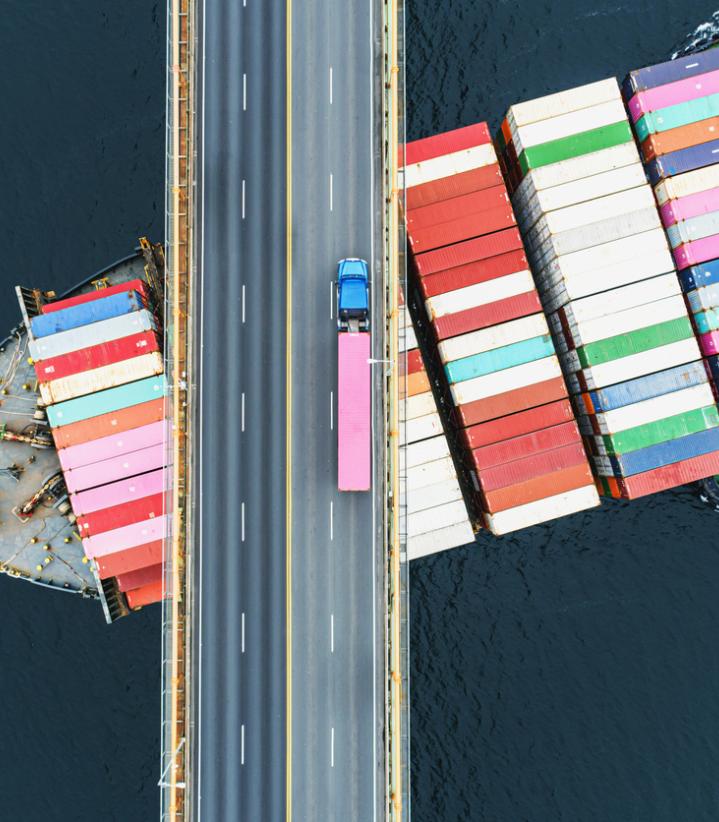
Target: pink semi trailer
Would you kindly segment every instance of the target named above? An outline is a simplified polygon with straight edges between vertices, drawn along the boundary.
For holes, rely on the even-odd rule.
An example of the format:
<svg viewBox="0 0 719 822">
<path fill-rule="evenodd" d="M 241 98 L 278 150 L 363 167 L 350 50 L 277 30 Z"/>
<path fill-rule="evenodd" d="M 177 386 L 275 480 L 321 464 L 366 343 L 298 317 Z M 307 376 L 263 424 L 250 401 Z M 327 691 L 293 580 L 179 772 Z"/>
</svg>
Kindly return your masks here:
<svg viewBox="0 0 719 822">
<path fill-rule="evenodd" d="M 337 285 L 338 338 L 338 486 L 340 491 L 369 491 L 371 486 L 371 350 L 369 326 L 369 298 L 367 265 L 364 260 L 346 259 L 339 262 Z"/>
</svg>

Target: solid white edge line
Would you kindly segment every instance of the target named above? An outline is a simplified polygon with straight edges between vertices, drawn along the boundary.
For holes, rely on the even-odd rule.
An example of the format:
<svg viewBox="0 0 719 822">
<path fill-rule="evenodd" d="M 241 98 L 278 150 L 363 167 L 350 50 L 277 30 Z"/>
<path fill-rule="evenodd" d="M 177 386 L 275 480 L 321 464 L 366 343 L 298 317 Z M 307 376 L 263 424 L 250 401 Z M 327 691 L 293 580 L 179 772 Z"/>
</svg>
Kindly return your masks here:
<svg viewBox="0 0 719 822">
<path fill-rule="evenodd" d="M 204 170 L 205 148 L 206 94 L 206 2 L 202 1 L 202 119 L 201 132 L 202 138 L 200 167 L 203 171 L 201 185 L 200 202 L 201 206 L 200 217 L 200 346 L 202 348 L 204 337 L 204 295 L 205 251 L 204 233 L 205 215 L 205 177 Z M 197 810 L 198 822 L 202 819 L 202 703 L 203 682 L 202 667 L 202 654 L 198 653 L 198 717 Z M 203 545 L 202 510 L 202 499 L 201 494 L 198 503 L 198 511 L 199 599 L 199 636 L 202 637 L 203 592 L 203 565 L 202 561 Z M 198 388 L 199 401 L 198 416 L 198 429 L 202 432 L 203 406 L 203 374 L 202 357 L 199 361 Z M 201 481 L 203 461 L 203 440 L 200 434 L 199 441 L 197 473 Z"/>
</svg>

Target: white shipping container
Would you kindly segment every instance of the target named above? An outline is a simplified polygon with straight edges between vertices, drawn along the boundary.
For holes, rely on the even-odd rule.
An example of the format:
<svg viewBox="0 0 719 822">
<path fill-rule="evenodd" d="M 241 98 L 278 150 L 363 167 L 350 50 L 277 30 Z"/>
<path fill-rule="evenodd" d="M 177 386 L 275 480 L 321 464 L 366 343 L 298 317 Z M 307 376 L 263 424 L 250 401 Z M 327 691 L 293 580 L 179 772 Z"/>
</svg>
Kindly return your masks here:
<svg viewBox="0 0 719 822">
<path fill-rule="evenodd" d="M 404 446 L 401 450 L 405 457 L 407 469 L 413 469 L 418 466 L 441 459 L 450 455 L 449 445 L 445 436 L 441 435 L 439 436 Z"/>
<path fill-rule="evenodd" d="M 442 551 L 474 543 L 474 533 L 468 520 L 463 522 L 441 529 L 417 536 L 409 538 L 407 542 L 407 553 L 410 560 L 416 559 Z"/>
<path fill-rule="evenodd" d="M 706 382 L 628 405 L 596 414 L 595 418 L 602 434 L 614 434 L 629 429 L 714 404 L 713 392 L 708 382 Z"/>
<path fill-rule="evenodd" d="M 578 347 L 660 323 L 682 317 L 689 317 L 684 300 L 680 294 L 671 297 L 603 316 L 599 318 L 570 324 L 570 329 L 575 346 Z"/>
<path fill-rule="evenodd" d="M 560 494 L 552 496 L 497 513 L 486 515 L 487 526 L 492 533 L 496 535 L 506 534 L 520 529 L 598 506 L 600 502 L 596 487 L 592 484 Z"/>
<path fill-rule="evenodd" d="M 418 489 L 444 481 L 452 479 L 456 479 L 456 471 L 451 457 L 445 457 L 430 463 L 427 463 L 417 467 L 407 474 L 406 478 L 407 494 Z"/>
<path fill-rule="evenodd" d="M 612 169 L 584 178 L 534 192 L 529 200 L 521 195 L 514 197 L 513 204 L 518 222 L 520 214 L 526 220 L 531 219 L 536 220 L 542 213 L 547 214 L 556 210 L 597 199 L 613 193 L 631 190 L 635 188 L 648 186 L 644 170 L 640 161 L 629 165 Z"/>
<path fill-rule="evenodd" d="M 509 109 L 508 117 L 511 127 L 518 128 L 532 123 L 551 118 L 608 101 L 621 98 L 619 88 L 615 77 L 588 84 L 513 105 Z"/>
<path fill-rule="evenodd" d="M 608 218 L 639 211 L 650 207 L 656 209 L 652 189 L 646 184 L 640 186 L 558 209 L 545 214 L 540 224 L 529 233 L 530 237 L 541 236 L 543 228 L 548 234 L 557 234 L 572 229 L 600 222 Z"/>
<path fill-rule="evenodd" d="M 407 420 L 404 425 L 400 427 L 400 444 L 410 443 L 436 436 L 443 433 L 442 427 L 439 414 L 435 412 L 421 417 Z"/>
<path fill-rule="evenodd" d="M 450 388 L 456 405 L 460 405 L 537 383 L 560 375 L 560 368 L 556 355 L 499 371 L 483 376 L 453 384 Z"/>
<path fill-rule="evenodd" d="M 399 334 L 399 352 L 407 352 L 418 347 L 416 336 L 414 329 L 408 326 L 405 331 Z"/>
<path fill-rule="evenodd" d="M 480 306 L 534 290 L 534 281 L 529 270 L 524 270 L 426 299 L 425 305 L 428 315 L 431 320 L 447 315 L 453 314 L 473 307 Z"/>
<path fill-rule="evenodd" d="M 452 362 L 459 359 L 512 344 L 517 342 L 548 334 L 548 328 L 546 320 L 543 314 L 539 313 L 444 340 L 438 343 L 438 349 L 440 357 L 443 363 Z"/>
<path fill-rule="evenodd" d="M 649 255 L 631 264 L 610 265 L 603 269 L 589 270 L 582 274 L 574 274 L 555 285 L 549 287 L 542 285 L 541 292 L 545 311 L 553 312 L 566 303 L 637 282 L 653 278 L 660 274 L 672 271 L 673 258 L 665 251 L 659 254 Z"/>
<path fill-rule="evenodd" d="M 439 503 L 432 507 L 408 512 L 407 519 L 407 537 L 415 536 L 455 524 L 466 520 L 468 515 L 463 499 L 455 499 L 445 503 Z"/>
<path fill-rule="evenodd" d="M 528 148 L 616 123 L 626 121 L 627 117 L 621 97 L 617 96 L 607 101 L 555 116 L 511 129 L 513 141 L 518 155 Z"/>
<path fill-rule="evenodd" d="M 85 325 L 35 340 L 29 339 L 28 349 L 33 360 L 37 362 L 142 332 L 155 330 L 155 323 L 151 313 L 147 309 Z"/>
<path fill-rule="evenodd" d="M 512 198 L 512 202 L 517 198 L 531 199 L 532 193 L 579 180 L 588 179 L 597 174 L 613 169 L 641 162 L 635 142 L 627 142 L 618 145 L 534 169 L 525 176 Z"/>
<path fill-rule="evenodd" d="M 460 501 L 464 504 L 461 490 L 456 480 L 449 480 L 419 489 L 407 495 L 407 513 L 411 514 L 454 502 Z M 464 518 L 468 515 L 465 509 Z"/>
<path fill-rule="evenodd" d="M 676 199 L 705 191 L 712 188 L 719 187 L 719 164 L 715 164 L 665 179 L 655 186 L 654 190 L 658 202 L 660 206 L 672 199 Z"/>
<path fill-rule="evenodd" d="M 583 370 L 583 374 L 589 390 L 604 387 L 675 366 L 695 361 L 701 357 L 696 339 L 690 338 L 655 348 L 588 368 Z"/>
<path fill-rule="evenodd" d="M 567 319 L 571 323 L 578 323 L 599 318 L 606 315 L 645 304 L 650 300 L 653 302 L 681 294 L 681 290 L 677 276 L 673 271 L 650 279 L 624 286 L 574 301 L 563 309 Z"/>
<path fill-rule="evenodd" d="M 600 476 L 614 476 L 615 473 L 610 461 L 607 457 L 592 455 L 591 459 L 593 467 L 594 473 Z"/>
<path fill-rule="evenodd" d="M 622 238 L 638 236 L 662 225 L 656 208 L 653 204 L 647 208 L 627 214 L 623 214 L 598 222 L 547 237 L 543 239 L 539 248 L 533 255 L 540 267 L 546 265 L 550 260 L 593 247 L 602 246 Z"/>
<path fill-rule="evenodd" d="M 444 155 L 407 166 L 405 170 L 405 186 L 408 188 L 492 164 L 497 162 L 496 154 L 492 142 Z"/>
<path fill-rule="evenodd" d="M 403 403 L 404 409 L 404 419 L 408 420 L 427 415 L 436 411 L 436 404 L 431 390 L 404 399 Z"/>
<path fill-rule="evenodd" d="M 111 388 L 163 373 L 163 360 L 161 352 L 153 352 L 61 378 L 40 385 L 40 394 L 45 405 L 49 405 Z"/>
</svg>

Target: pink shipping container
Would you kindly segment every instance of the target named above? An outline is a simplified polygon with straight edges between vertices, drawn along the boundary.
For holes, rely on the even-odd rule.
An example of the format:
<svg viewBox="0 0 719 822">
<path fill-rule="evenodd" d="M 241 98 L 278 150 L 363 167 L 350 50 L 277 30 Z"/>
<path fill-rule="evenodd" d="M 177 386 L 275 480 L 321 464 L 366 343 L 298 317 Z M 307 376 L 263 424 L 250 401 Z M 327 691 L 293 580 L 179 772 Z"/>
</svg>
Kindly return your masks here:
<svg viewBox="0 0 719 822">
<path fill-rule="evenodd" d="M 715 259 L 719 256 L 719 234 L 717 234 L 680 245 L 673 252 L 675 261 L 679 270 L 700 263 Z"/>
<path fill-rule="evenodd" d="M 719 93 L 719 69 L 710 72 L 641 91 L 635 94 L 628 103 L 628 108 L 634 122 L 638 121 L 644 114 L 702 97 Z"/>
<path fill-rule="evenodd" d="M 113 457 L 125 455 L 166 441 L 169 425 L 168 421 L 160 421 L 136 428 L 120 433 L 63 449 L 58 452 L 61 467 L 66 471 L 90 465 Z"/>
<path fill-rule="evenodd" d="M 90 558 L 100 557 L 137 546 L 164 539 L 168 528 L 171 515 L 164 515 L 157 518 L 136 523 L 92 536 L 84 538 L 82 541 L 85 553 Z"/>
<path fill-rule="evenodd" d="M 365 491 L 371 488 L 371 398 L 370 333 L 340 332 L 338 337 L 338 486 L 340 491 Z"/>
<path fill-rule="evenodd" d="M 719 353 L 719 331 L 712 331 L 701 335 L 698 338 L 702 352 L 707 356 L 715 355 Z"/>
<path fill-rule="evenodd" d="M 103 485 L 158 469 L 164 466 L 166 455 L 165 445 L 161 443 L 137 451 L 64 472 L 65 481 L 69 492 L 73 493 Z"/>
<path fill-rule="evenodd" d="M 120 505 L 144 497 L 167 491 L 171 472 L 162 469 L 141 475 L 128 478 L 93 489 L 76 493 L 71 496 L 71 502 L 73 510 L 76 516 L 92 513 L 116 505 Z"/>
<path fill-rule="evenodd" d="M 668 227 L 677 222 L 707 213 L 719 211 L 719 188 L 714 188 L 669 201 L 659 208 L 664 227 Z"/>
</svg>

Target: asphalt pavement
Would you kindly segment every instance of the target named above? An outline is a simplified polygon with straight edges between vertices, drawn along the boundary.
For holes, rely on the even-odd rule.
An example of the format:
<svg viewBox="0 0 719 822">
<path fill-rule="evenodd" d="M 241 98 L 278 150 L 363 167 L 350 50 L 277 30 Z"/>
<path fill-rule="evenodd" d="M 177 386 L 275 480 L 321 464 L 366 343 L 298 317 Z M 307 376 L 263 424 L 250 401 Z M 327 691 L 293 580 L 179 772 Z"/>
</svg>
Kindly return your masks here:
<svg viewBox="0 0 719 822">
<path fill-rule="evenodd" d="M 378 272 L 378 162 L 377 117 L 373 112 L 379 27 L 373 0 L 294 2 L 290 35 L 292 110 L 290 138 L 292 259 L 288 281 L 287 22 L 285 2 L 206 0 L 200 12 L 197 130 L 198 168 L 196 237 L 198 266 L 195 322 L 196 360 L 196 506 L 194 647 L 195 729 L 191 750 L 194 818 L 206 822 L 365 821 L 383 818 L 383 625 L 381 615 L 381 528 L 371 494 L 339 494 L 336 483 L 336 334 L 333 283 L 338 258 L 362 255 Z M 291 531 L 287 532 L 287 380 L 291 386 Z M 381 326 L 381 290 L 373 289 L 373 321 Z M 375 443 L 375 473 L 381 473 L 381 446 Z M 381 360 L 381 334 L 374 333 L 374 355 Z M 287 320 L 287 281 L 291 284 L 291 317 Z M 285 616 L 289 593 L 292 605 L 290 630 Z M 373 366 L 378 388 L 383 363 Z M 380 407 L 380 391 L 374 390 L 375 409 Z"/>
</svg>

